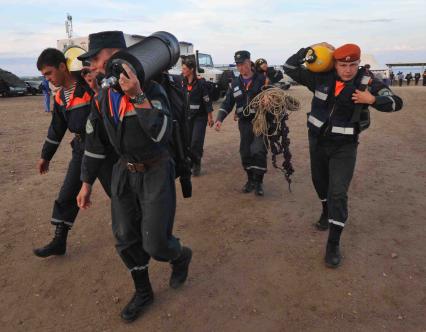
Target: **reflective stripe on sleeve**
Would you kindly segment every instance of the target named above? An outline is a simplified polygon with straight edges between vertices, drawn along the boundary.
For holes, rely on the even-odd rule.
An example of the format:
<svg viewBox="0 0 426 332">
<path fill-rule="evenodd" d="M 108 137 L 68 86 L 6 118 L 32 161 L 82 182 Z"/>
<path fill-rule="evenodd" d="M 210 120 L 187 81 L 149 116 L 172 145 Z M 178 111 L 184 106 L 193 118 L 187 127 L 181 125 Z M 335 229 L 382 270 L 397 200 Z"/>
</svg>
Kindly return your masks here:
<svg viewBox="0 0 426 332">
<path fill-rule="evenodd" d="M 157 138 L 156 139 L 152 138 L 154 142 L 160 142 L 164 136 L 166 132 L 168 120 L 167 116 L 163 116 L 163 124 L 159 134 Z"/>
<path fill-rule="evenodd" d="M 324 124 L 324 122 L 323 122 L 311 115 L 310 114 L 308 118 L 308 122 L 309 122 L 315 126 L 319 128 L 321 128 Z"/>
<path fill-rule="evenodd" d="M 319 99 L 324 101 L 327 100 L 328 96 L 327 94 L 317 90 L 315 90 L 315 97 Z"/>
<path fill-rule="evenodd" d="M 297 67 L 291 65 L 287 63 L 286 62 L 283 66 L 290 69 L 296 69 Z"/>
<path fill-rule="evenodd" d="M 363 76 L 362 81 L 361 79 L 361 84 L 364 85 L 368 85 L 369 81 L 370 83 L 371 77 L 369 76 Z"/>
<path fill-rule="evenodd" d="M 55 145 L 59 145 L 60 143 L 60 142 L 52 140 L 53 139 L 49 139 L 47 136 L 46 140 L 47 142 Z"/>
</svg>

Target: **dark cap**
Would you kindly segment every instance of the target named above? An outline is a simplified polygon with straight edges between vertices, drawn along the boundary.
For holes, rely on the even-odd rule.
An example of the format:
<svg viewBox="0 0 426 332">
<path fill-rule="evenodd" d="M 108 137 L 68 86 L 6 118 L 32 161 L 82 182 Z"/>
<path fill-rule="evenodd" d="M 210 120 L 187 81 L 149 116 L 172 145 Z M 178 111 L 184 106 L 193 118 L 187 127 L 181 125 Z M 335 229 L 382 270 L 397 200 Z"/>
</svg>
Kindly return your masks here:
<svg viewBox="0 0 426 332">
<path fill-rule="evenodd" d="M 333 55 L 335 60 L 341 61 L 344 62 L 353 62 L 359 60 L 361 56 L 361 51 L 358 45 L 354 44 L 345 44 L 335 50 Z"/>
<path fill-rule="evenodd" d="M 259 67 L 265 63 L 267 63 L 267 62 L 264 58 L 260 58 L 258 59 L 257 59 L 255 63 L 256 67 Z"/>
<path fill-rule="evenodd" d="M 78 59 L 82 61 L 89 59 L 93 57 L 103 49 L 108 48 L 117 48 L 122 49 L 126 48 L 126 45 L 124 35 L 122 31 L 105 31 L 96 33 L 89 35 L 89 51 L 79 56 Z"/>
<path fill-rule="evenodd" d="M 250 60 L 250 53 L 247 51 L 243 50 L 241 51 L 237 51 L 234 56 L 235 62 L 236 63 L 242 63 L 246 60 Z"/>
</svg>

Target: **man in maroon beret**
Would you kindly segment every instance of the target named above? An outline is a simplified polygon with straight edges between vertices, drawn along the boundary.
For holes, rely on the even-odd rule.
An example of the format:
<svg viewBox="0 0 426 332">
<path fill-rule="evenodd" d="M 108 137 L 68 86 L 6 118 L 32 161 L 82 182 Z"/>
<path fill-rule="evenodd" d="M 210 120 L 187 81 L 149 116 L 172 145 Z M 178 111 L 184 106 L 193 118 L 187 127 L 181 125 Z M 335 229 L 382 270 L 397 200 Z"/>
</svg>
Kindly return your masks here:
<svg viewBox="0 0 426 332">
<path fill-rule="evenodd" d="M 339 246 L 341 234 L 348 216 L 348 191 L 355 167 L 359 133 L 369 127 L 370 120 L 368 108 L 370 105 L 379 111 L 386 112 L 394 112 L 402 109 L 402 100 L 391 91 L 382 81 L 372 78 L 364 68 L 360 66 L 361 51 L 358 45 L 352 44 L 346 44 L 336 49 L 327 43 L 321 43 L 307 48 L 303 48 L 289 58 L 284 65 L 284 69 L 287 75 L 313 92 L 311 111 L 308 115 L 308 132 L 311 164 L 311 174 L 315 189 L 322 203 L 323 209 L 320 219 L 315 225 L 320 230 L 330 230 L 326 249 L 325 262 L 328 267 L 336 267 L 340 265 L 341 258 Z M 334 71 L 318 73 L 310 72 L 304 65 L 307 53 L 317 45 L 321 45 L 334 50 Z"/>
</svg>

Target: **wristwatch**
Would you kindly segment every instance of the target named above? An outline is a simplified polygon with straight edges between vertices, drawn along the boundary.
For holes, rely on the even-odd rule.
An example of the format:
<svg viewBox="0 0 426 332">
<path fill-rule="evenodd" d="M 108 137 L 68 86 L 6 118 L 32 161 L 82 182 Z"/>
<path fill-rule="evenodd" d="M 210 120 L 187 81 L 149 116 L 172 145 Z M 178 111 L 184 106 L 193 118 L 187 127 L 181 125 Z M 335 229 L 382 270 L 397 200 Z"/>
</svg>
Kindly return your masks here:
<svg viewBox="0 0 426 332">
<path fill-rule="evenodd" d="M 129 101 L 133 104 L 143 104 L 143 103 L 146 99 L 146 95 L 142 92 L 138 94 L 134 97 L 136 98 L 129 98 Z"/>
</svg>

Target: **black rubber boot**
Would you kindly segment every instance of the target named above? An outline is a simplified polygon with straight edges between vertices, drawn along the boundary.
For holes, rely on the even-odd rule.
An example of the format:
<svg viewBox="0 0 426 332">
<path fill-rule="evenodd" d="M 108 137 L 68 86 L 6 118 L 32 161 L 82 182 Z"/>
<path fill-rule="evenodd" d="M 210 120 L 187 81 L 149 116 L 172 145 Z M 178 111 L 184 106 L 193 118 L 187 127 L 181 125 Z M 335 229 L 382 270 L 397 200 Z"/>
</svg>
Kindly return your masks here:
<svg viewBox="0 0 426 332">
<path fill-rule="evenodd" d="M 341 256 L 340 252 L 339 243 L 330 242 L 328 241 L 327 243 L 325 259 L 326 266 L 332 268 L 337 268 L 340 264 L 341 260 Z"/>
<path fill-rule="evenodd" d="M 121 313 L 121 318 L 127 322 L 131 322 L 138 318 L 147 307 L 153 303 L 154 297 L 152 289 L 149 278 L 148 269 L 145 269 L 140 271 L 139 270 L 131 272 L 135 287 L 135 292 L 132 298 L 128 304 L 124 308 Z"/>
<path fill-rule="evenodd" d="M 255 176 L 254 174 L 254 178 L 255 194 L 257 196 L 264 196 L 263 183 L 263 175 L 256 174 Z"/>
<path fill-rule="evenodd" d="M 242 191 L 244 193 L 249 193 L 253 191 L 254 189 L 255 188 L 253 175 L 251 171 L 247 170 L 247 181 L 245 185 L 243 186 Z"/>
<path fill-rule="evenodd" d="M 171 262 L 172 272 L 169 283 L 171 288 L 176 289 L 183 285 L 186 280 L 188 275 L 189 265 L 191 261 L 192 257 L 192 250 L 187 247 L 182 247 L 182 251 L 180 256 L 175 260 Z"/>
<path fill-rule="evenodd" d="M 54 237 L 50 243 L 45 246 L 41 248 L 34 249 L 33 251 L 36 256 L 44 258 L 54 255 L 64 255 L 66 252 L 66 243 L 69 229 L 70 229 L 68 225 L 62 224 L 58 224 L 56 228 Z"/>
<path fill-rule="evenodd" d="M 192 175 L 197 177 L 201 175 L 201 161 L 194 163 L 192 171 Z"/>
<path fill-rule="evenodd" d="M 325 258 L 325 262 L 326 266 L 332 268 L 336 268 L 340 265 L 341 261 L 340 247 L 339 246 L 340 242 L 340 238 L 342 230 L 342 227 L 330 223 L 330 228 L 329 235 L 327 243 Z"/>
<path fill-rule="evenodd" d="M 326 200 L 325 202 L 322 202 L 322 206 L 323 208 L 322 213 L 319 220 L 315 223 L 315 226 L 318 230 L 323 231 L 327 230 L 329 228 L 328 215 L 328 208 Z"/>
</svg>

